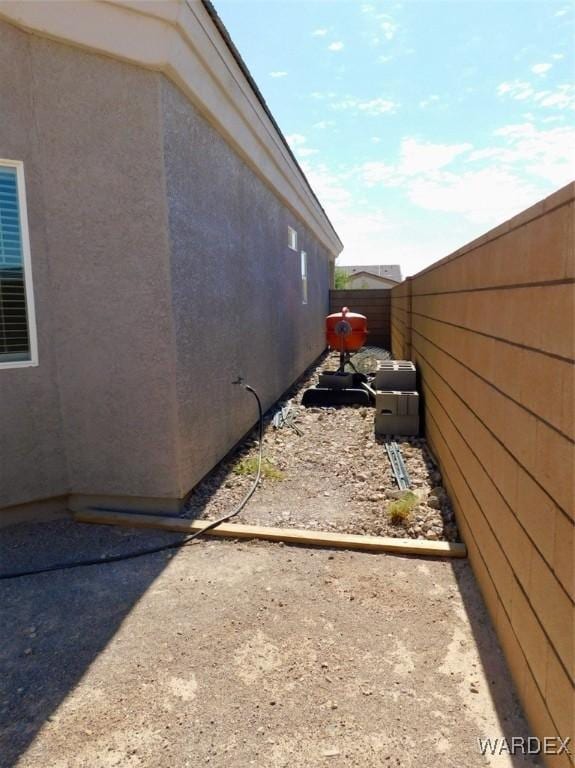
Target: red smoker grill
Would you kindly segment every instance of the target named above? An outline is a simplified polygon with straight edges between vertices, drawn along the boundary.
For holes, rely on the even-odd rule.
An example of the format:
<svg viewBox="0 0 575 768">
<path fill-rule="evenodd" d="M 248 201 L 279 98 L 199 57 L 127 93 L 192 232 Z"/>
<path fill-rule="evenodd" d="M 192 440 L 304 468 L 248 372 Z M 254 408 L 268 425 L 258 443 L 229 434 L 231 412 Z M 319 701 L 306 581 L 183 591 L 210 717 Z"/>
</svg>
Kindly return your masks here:
<svg viewBox="0 0 575 768">
<path fill-rule="evenodd" d="M 339 368 L 335 371 L 324 371 L 320 374 L 318 385 L 307 390 L 303 395 L 302 404 L 307 407 L 312 406 L 322 407 L 347 404 L 370 405 L 370 395 L 366 376 L 356 371 L 351 360 L 351 355 L 363 347 L 367 338 L 367 320 L 365 316 L 351 312 L 344 306 L 340 312 L 326 316 L 326 342 L 331 349 L 339 351 L 340 357 Z M 353 370 L 345 371 L 346 365 L 350 366 Z"/>
</svg>

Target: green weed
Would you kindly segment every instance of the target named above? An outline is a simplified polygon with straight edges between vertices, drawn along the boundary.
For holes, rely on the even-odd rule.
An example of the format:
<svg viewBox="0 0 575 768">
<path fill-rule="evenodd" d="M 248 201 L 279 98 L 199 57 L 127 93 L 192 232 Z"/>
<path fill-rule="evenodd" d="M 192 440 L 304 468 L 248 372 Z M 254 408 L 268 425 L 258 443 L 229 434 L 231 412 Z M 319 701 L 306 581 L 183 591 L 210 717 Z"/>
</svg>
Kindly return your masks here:
<svg viewBox="0 0 575 768">
<path fill-rule="evenodd" d="M 397 525 L 401 524 L 405 525 L 408 521 L 411 515 L 412 510 L 416 507 L 419 501 L 418 497 L 412 491 L 406 491 L 401 498 L 389 504 L 386 511 L 390 519 L 391 523 Z"/>
<path fill-rule="evenodd" d="M 233 469 L 234 474 L 243 476 L 256 475 L 258 466 L 258 456 L 241 459 Z M 261 473 L 262 477 L 269 479 L 280 480 L 284 480 L 284 473 L 271 463 L 270 460 L 264 458 L 262 462 L 262 469 Z"/>
</svg>

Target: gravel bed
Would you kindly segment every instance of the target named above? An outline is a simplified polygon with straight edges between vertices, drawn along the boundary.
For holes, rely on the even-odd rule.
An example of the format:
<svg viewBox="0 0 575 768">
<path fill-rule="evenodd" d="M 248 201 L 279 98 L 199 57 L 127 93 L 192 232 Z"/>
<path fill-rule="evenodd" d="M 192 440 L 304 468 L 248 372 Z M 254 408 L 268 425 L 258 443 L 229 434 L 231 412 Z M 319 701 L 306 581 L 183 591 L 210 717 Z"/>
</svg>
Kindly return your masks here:
<svg viewBox="0 0 575 768">
<path fill-rule="evenodd" d="M 390 515 L 393 503 L 403 498 L 405 492 L 399 491 L 383 444 L 374 434 L 374 411 L 372 407 L 344 406 L 332 408 L 303 408 L 301 398 L 306 388 L 316 383 L 321 369 L 337 367 L 337 355 L 325 355 L 310 369 L 277 406 L 289 404 L 300 434 L 289 425 L 276 429 L 271 422 L 275 408 L 266 417 L 264 440 L 264 474 L 257 492 L 235 520 L 244 523 L 418 539 L 460 541 L 451 505 L 442 483 L 441 475 L 424 438 L 397 437 L 411 481 L 411 491 L 417 498 L 411 501 L 416 504 L 404 521 L 392 522 Z M 191 493 L 184 515 L 189 517 L 214 519 L 228 512 L 241 500 L 253 481 L 257 452 L 257 433 L 255 429 L 240 446 L 214 469 Z"/>
</svg>

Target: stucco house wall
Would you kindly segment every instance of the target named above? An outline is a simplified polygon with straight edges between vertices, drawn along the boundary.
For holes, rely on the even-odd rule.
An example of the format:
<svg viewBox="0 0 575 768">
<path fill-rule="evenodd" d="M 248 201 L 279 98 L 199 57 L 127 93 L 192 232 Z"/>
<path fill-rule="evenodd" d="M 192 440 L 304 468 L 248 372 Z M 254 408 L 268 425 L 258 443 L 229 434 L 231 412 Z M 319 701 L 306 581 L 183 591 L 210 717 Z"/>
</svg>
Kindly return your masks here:
<svg viewBox="0 0 575 768">
<path fill-rule="evenodd" d="M 267 408 L 325 347 L 323 320 L 329 309 L 329 253 L 303 224 L 271 192 L 171 82 L 162 81 L 162 114 L 170 236 L 173 309 L 176 349 L 180 488 L 183 494 L 204 475 L 254 423 L 254 400 L 231 382 L 240 375 L 256 388 Z M 300 250 L 307 253 L 308 277 L 308 304 L 302 304 Z M 288 224 L 298 232 L 298 252 L 288 249 L 287 234 Z"/>
<path fill-rule="evenodd" d="M 65 493 L 68 485 L 59 392 L 55 337 L 56 320 L 50 285 L 50 275 L 40 158 L 42 154 L 34 119 L 30 53 L 25 36 L 12 26 L 1 24 L 0 29 L 0 104 L 0 157 L 21 158 L 25 162 L 30 236 L 34 252 L 35 305 L 38 322 L 38 341 L 42 354 L 42 368 L 17 368 L 0 371 L 0 507 L 34 498 L 55 497 Z"/>
<path fill-rule="evenodd" d="M 148 505 L 169 511 L 256 420 L 252 400 L 230 383 L 241 373 L 260 391 L 269 406 L 323 348 L 322 318 L 327 312 L 330 266 L 342 245 L 289 157 L 259 168 L 256 154 L 243 151 L 202 105 L 213 95 L 206 77 L 198 71 L 198 100 L 178 76 L 86 48 L 75 40 L 58 40 L 35 19 L 10 16 L 45 4 L 0 4 L 0 100 L 0 157 L 24 161 L 39 353 L 38 367 L 0 369 L 0 522 L 11 519 L 6 509 L 57 497 L 77 508 L 94 502 L 123 507 Z M 300 254 L 287 248 L 287 224 L 298 230 L 300 248 L 308 253 L 309 301 L 301 303 Z M 182 3 L 138 4 L 164 15 L 176 7 L 191 36 L 194 20 Z M 86 2 L 81 10 L 108 14 L 119 11 L 114 4 Z M 207 18 L 201 21 L 218 46 L 222 43 Z M 158 18 L 142 14 L 142 19 L 159 24 Z M 156 34 L 176 29 L 166 23 Z M 280 183 L 278 168 L 291 185 Z M 96 25 L 80 25 L 95 35 Z"/>
</svg>

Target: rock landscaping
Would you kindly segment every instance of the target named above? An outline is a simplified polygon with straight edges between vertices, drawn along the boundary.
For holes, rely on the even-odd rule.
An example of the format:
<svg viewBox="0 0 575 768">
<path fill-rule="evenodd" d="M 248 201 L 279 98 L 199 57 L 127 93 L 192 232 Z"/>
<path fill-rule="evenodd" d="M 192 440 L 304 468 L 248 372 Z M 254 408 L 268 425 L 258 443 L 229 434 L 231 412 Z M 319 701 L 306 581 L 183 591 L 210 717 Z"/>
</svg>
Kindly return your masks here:
<svg viewBox="0 0 575 768">
<path fill-rule="evenodd" d="M 374 435 L 374 409 L 370 407 L 344 406 L 329 408 L 303 408 L 301 397 L 306 388 L 316 383 L 320 370 L 334 367 L 334 355 L 329 355 L 322 358 L 266 417 L 264 440 L 264 462 L 261 482 L 257 492 L 235 521 L 244 523 L 418 539 L 458 541 L 459 536 L 450 502 L 442 484 L 441 474 L 423 438 L 397 437 L 411 481 L 410 491 L 398 490 L 383 442 Z M 242 444 L 210 473 L 192 492 L 185 512 L 186 516 L 213 519 L 227 513 L 241 500 L 253 481 L 257 465 L 257 433 L 255 429 Z M 277 429 L 272 422 L 274 412 L 289 405 L 288 423 Z"/>
</svg>

